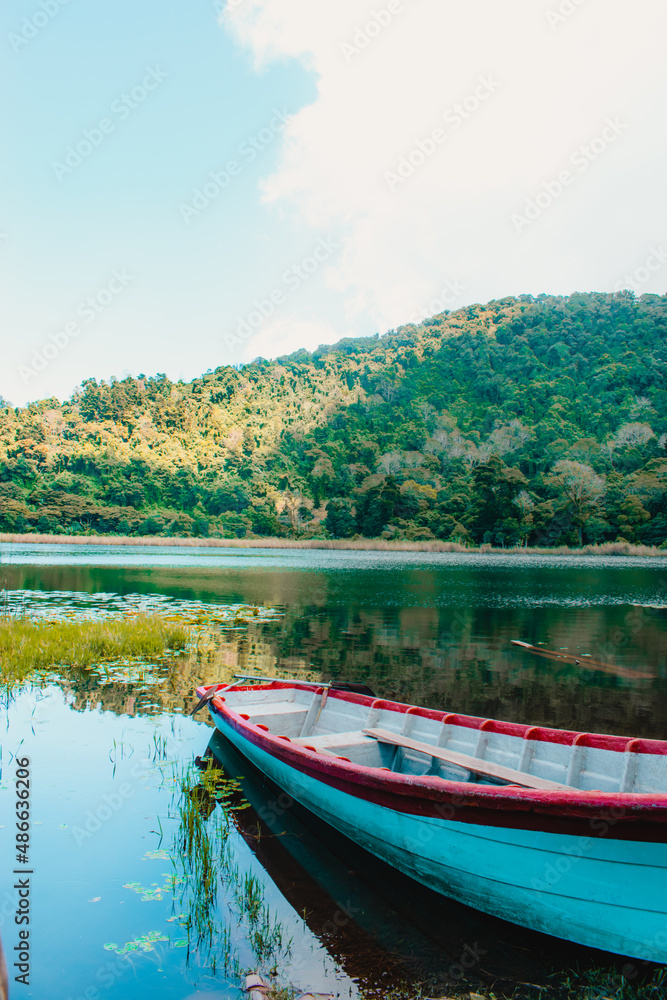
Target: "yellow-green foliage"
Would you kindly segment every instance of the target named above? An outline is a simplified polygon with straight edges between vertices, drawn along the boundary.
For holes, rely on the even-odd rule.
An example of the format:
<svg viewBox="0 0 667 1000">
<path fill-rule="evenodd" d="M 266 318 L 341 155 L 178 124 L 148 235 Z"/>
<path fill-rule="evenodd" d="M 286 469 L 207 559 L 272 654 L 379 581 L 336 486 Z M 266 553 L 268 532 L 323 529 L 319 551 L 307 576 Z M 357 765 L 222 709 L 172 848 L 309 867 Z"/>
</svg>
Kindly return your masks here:
<svg viewBox="0 0 667 1000">
<path fill-rule="evenodd" d="M 103 382 L 88 378 L 68 402 L 46 399 L 15 409 L 0 398 L 0 530 L 12 533 L 147 537 L 377 539 L 547 547 L 603 543 L 661 545 L 667 541 L 667 392 L 664 385 L 667 297 L 623 292 L 510 298 L 470 306 L 377 336 L 352 339 L 270 361 L 260 358 L 238 370 L 224 365 L 188 383 L 173 383 L 163 374 Z"/>
<path fill-rule="evenodd" d="M 260 358 L 238 370 L 224 365 L 188 383 L 173 383 L 163 374 L 103 382 L 88 378 L 68 402 L 47 399 L 14 409 L 0 398 L 0 530 L 13 533 L 148 537 L 376 539 L 551 548 L 595 543 L 661 545 L 667 541 L 667 392 L 664 386 L 667 297 L 622 292 L 507 298 L 438 315 L 380 336 L 351 339 L 270 361 Z"/>
<path fill-rule="evenodd" d="M 102 661 L 122 657 L 150 657 L 185 648 L 189 638 L 189 630 L 180 623 L 167 620 L 157 615 L 140 615 L 133 617 L 92 621 L 63 621 L 37 622 L 24 618 L 0 617 L 0 680 L 6 683 L 24 679 L 35 670 L 53 667 L 86 667 Z"/>
</svg>

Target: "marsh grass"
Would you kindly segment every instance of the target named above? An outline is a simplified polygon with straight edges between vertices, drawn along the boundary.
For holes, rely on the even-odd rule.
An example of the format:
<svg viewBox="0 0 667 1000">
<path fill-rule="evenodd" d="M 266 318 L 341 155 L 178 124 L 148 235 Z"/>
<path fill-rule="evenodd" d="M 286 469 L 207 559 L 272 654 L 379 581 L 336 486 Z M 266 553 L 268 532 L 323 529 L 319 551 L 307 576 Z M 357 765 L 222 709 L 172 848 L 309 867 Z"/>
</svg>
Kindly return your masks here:
<svg viewBox="0 0 667 1000">
<path fill-rule="evenodd" d="M 237 780 L 228 778 L 209 760 L 203 771 L 197 771 L 192 764 L 175 775 L 178 797 L 176 812 L 179 821 L 170 852 L 180 888 L 179 907 L 185 915 L 183 922 L 188 937 L 188 962 L 195 953 L 199 968 L 209 967 L 213 975 L 220 966 L 225 974 L 241 978 L 241 970 L 238 947 L 244 938 L 258 966 L 275 965 L 287 958 L 291 943 L 286 937 L 280 921 L 272 915 L 264 900 L 264 890 L 259 880 L 250 874 L 241 874 L 235 861 L 230 841 L 232 811 L 246 808 L 248 804 L 240 798 L 240 786 Z"/>
<path fill-rule="evenodd" d="M 504 983 L 504 988 L 496 986 L 492 989 L 477 986 L 472 992 L 462 982 L 456 990 L 444 989 L 444 995 L 451 1000 L 540 1000 L 664 1000 L 667 996 L 667 968 L 638 970 L 631 962 L 625 964 L 629 979 L 620 971 L 599 968 L 555 974 L 544 986 L 521 983 L 513 988 Z M 422 1000 L 442 996 L 442 988 L 406 986 L 384 994 L 382 1000 Z"/>
<path fill-rule="evenodd" d="M 124 546 L 254 548 L 261 549 L 318 549 L 407 552 L 488 553 L 508 555 L 551 555 L 574 556 L 584 555 L 665 557 L 667 550 L 655 546 L 637 545 L 627 542 L 611 542 L 572 548 L 567 546 L 551 547 L 530 547 L 494 548 L 490 545 L 468 546 L 453 542 L 437 540 L 416 541 L 357 538 L 341 539 L 308 538 L 292 539 L 267 537 L 249 538 L 194 538 L 155 536 L 73 535 L 19 534 L 0 533 L 0 543 L 33 544 L 60 544 Z"/>
<path fill-rule="evenodd" d="M 466 985 L 463 981 L 455 985 L 417 984 L 409 983 L 382 990 L 381 1000 L 430 1000 L 443 997 L 447 1000 L 664 1000 L 667 996 L 667 972 L 665 968 L 640 971 L 630 962 L 624 966 L 631 978 L 627 978 L 619 971 L 597 968 L 560 973 L 552 977 L 543 985 L 519 983 L 513 986 L 509 983 L 497 984 L 492 988 Z M 379 996 L 373 991 L 364 994 L 365 1000 L 379 1000 Z M 285 1000 L 294 1000 L 293 992 Z M 273 1000 L 273 993 L 268 993 L 269 1000 Z"/>
<path fill-rule="evenodd" d="M 138 615 L 124 618 L 87 621 L 35 621 L 25 617 L 0 616 L 0 681 L 10 686 L 27 678 L 36 671 L 69 667 L 88 667 L 119 658 L 149 658 L 184 650 L 190 639 L 190 630 L 181 623 L 167 620 L 159 615 Z"/>
<path fill-rule="evenodd" d="M 153 733 L 152 746 L 149 746 L 148 753 L 152 763 L 165 763 L 168 759 L 168 741 L 166 736 Z"/>
<path fill-rule="evenodd" d="M 236 888 L 237 889 L 236 896 L 238 907 L 245 912 L 251 925 L 257 924 L 262 908 L 263 902 L 263 891 L 258 879 L 250 873 L 246 873 Z"/>
<path fill-rule="evenodd" d="M 295 1000 L 296 995 L 300 992 L 296 987 L 286 986 L 273 986 L 267 994 L 267 1000 Z"/>
<path fill-rule="evenodd" d="M 231 930 L 227 924 L 218 925 L 217 912 L 218 878 L 220 871 L 225 869 L 226 865 L 229 824 L 224 814 L 220 813 L 221 821 L 208 823 L 209 816 L 215 809 L 215 804 L 211 809 L 208 796 L 196 781 L 190 767 L 176 777 L 180 794 L 177 809 L 179 823 L 172 846 L 172 859 L 181 881 L 179 908 L 185 912 L 184 925 L 188 940 L 188 960 L 193 952 L 197 952 L 214 973 L 220 957 L 224 971 L 235 971 L 238 965 L 238 958 L 233 948 Z"/>
<path fill-rule="evenodd" d="M 601 969 L 592 969 L 579 974 L 571 973 L 561 977 L 553 993 L 551 987 L 545 991 L 545 998 L 556 996 L 565 1000 L 664 1000 L 667 995 L 667 968 L 661 968 L 651 972 L 640 973 L 630 962 L 633 978 L 627 978 L 622 973 Z"/>
</svg>

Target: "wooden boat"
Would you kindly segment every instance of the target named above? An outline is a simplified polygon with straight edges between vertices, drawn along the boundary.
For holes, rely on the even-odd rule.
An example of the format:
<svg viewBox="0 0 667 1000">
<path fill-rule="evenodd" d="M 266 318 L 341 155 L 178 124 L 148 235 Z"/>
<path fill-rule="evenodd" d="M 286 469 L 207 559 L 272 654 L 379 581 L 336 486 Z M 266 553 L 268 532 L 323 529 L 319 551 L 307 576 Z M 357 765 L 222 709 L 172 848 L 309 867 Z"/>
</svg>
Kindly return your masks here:
<svg viewBox="0 0 667 1000">
<path fill-rule="evenodd" d="M 530 933 L 519 926 L 499 921 L 436 894 L 394 869 L 393 877 L 385 863 L 373 857 L 334 828 L 300 807 L 282 808 L 291 799 L 245 759 L 215 728 L 204 756 L 198 760 L 203 771 L 214 761 L 226 777 L 240 780 L 239 810 L 231 802 L 230 815 L 234 826 L 275 887 L 347 976 L 357 983 L 363 995 L 388 995 L 395 983 L 432 978 L 444 983 L 457 977 L 462 955 L 472 969 L 474 942 L 481 942 L 483 949 L 483 970 L 476 967 L 471 977 L 490 986 L 543 982 L 557 970 L 576 967 L 583 957 L 581 946 Z M 332 915 L 339 915 L 332 926 Z"/>
<path fill-rule="evenodd" d="M 660 963 L 667 962 L 667 742 L 581 733 L 503 722 L 416 707 L 298 681 L 273 681 L 269 683 L 203 686 L 196 692 L 207 699 L 216 727 L 242 754 L 297 801 L 369 851 L 425 885 L 480 910 L 538 931 L 611 952 Z"/>
</svg>

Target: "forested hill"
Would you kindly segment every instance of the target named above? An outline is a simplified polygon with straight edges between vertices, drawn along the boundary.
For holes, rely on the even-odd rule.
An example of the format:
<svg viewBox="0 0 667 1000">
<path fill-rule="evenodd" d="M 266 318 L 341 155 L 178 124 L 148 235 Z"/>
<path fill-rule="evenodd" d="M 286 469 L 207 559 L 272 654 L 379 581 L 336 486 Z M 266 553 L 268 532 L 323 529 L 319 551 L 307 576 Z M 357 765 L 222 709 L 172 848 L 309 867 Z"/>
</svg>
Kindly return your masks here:
<svg viewBox="0 0 667 1000">
<path fill-rule="evenodd" d="M 618 539 L 661 545 L 667 538 L 667 296 L 625 293 L 508 298 L 458 310 L 372 338 L 352 339 L 270 361 L 258 359 L 240 370 L 222 366 L 185 385 L 160 375 L 97 383 L 88 379 L 68 403 L 48 399 L 17 410 L 4 403 L 0 412 L 0 531 L 242 536 L 437 538 L 479 543 L 552 545 Z"/>
</svg>

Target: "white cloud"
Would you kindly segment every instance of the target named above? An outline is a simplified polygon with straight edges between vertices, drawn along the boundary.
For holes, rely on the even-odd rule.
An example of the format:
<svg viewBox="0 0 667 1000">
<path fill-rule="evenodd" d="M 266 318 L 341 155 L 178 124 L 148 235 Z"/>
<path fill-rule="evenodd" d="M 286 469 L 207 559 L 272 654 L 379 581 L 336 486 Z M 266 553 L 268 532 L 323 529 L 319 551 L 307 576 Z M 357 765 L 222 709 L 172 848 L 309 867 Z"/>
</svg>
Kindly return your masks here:
<svg viewBox="0 0 667 1000">
<path fill-rule="evenodd" d="M 389 0 L 362 5 L 356 0 L 314 3 L 310 0 L 236 0 L 223 17 L 224 26 L 253 54 L 258 67 L 277 59 L 298 58 L 317 76 L 317 98 L 288 124 L 280 167 L 263 182 L 263 201 L 316 232 L 335 232 L 343 247 L 327 271 L 328 284 L 343 296 L 349 323 L 362 333 L 395 326 L 438 295 L 447 279 L 460 281 L 467 289 L 458 304 L 525 292 L 566 293 L 577 290 L 612 290 L 633 261 L 645 257 L 652 243 L 667 236 L 656 228 L 656 218 L 664 217 L 664 131 L 661 126 L 667 86 L 663 49 L 667 23 L 667 10 L 661 0 L 584 0 L 578 5 L 555 0 L 392 0 L 393 17 L 388 21 Z M 446 136 L 405 181 L 391 182 L 404 156 L 419 162 L 418 145 L 440 127 Z M 542 210 L 518 232 L 513 220 L 539 193 Z M 324 339 L 327 316 L 320 331 L 308 320 L 309 348 Z M 552 28 L 545 15 L 560 8 L 574 11 Z M 641 291 L 665 291 L 665 274 L 660 274 Z M 554 182 L 563 169 L 572 175 L 559 197 Z M 572 161 L 576 149 L 602 136 L 591 152 Z M 302 323 L 297 296 L 288 307 L 293 323 Z M 461 103 L 468 109 L 466 119 L 456 117 Z M 281 314 L 281 337 L 290 324 Z M 615 135 L 606 120 L 618 122 Z"/>
<path fill-rule="evenodd" d="M 306 346 L 311 350 L 320 345 L 332 343 L 344 336 L 352 334 L 348 331 L 340 331 L 326 325 L 325 321 L 320 321 L 286 317 L 278 317 L 269 321 L 249 340 L 244 353 L 244 361 L 249 361 L 259 357 L 270 359 L 292 353 Z"/>
</svg>

